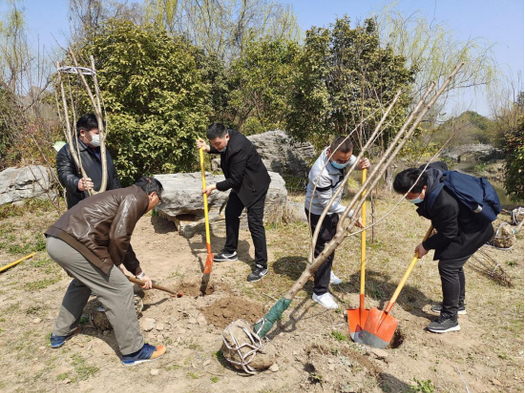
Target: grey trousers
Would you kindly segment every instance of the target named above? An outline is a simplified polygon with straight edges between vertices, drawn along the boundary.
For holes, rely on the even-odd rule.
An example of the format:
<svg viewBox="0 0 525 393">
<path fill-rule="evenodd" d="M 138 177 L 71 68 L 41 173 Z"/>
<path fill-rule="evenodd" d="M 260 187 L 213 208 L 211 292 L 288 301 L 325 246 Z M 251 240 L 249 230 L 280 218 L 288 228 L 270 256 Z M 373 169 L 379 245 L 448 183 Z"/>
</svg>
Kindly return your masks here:
<svg viewBox="0 0 525 393">
<path fill-rule="evenodd" d="M 60 239 L 53 237 L 47 237 L 47 250 L 50 257 L 62 267 L 68 275 L 74 278 L 70 284 L 63 299 L 61 307 L 53 329 L 53 335 L 65 336 L 75 330 L 78 325 L 83 310 L 88 301 L 92 291 L 96 293 L 98 298 L 105 308 L 108 319 L 114 329 L 115 337 L 121 353 L 127 355 L 140 350 L 144 344 L 134 305 L 134 293 L 132 285 L 119 268 L 113 266 L 108 275 L 90 262 L 72 247 Z"/>
</svg>

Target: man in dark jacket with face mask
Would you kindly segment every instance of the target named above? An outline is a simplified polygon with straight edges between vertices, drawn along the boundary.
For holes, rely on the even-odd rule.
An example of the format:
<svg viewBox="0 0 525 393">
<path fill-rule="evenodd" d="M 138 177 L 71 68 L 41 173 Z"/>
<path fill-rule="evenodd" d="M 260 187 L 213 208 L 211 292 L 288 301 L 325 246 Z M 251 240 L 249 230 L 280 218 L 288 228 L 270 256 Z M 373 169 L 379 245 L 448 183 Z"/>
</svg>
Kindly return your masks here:
<svg viewBox="0 0 525 393">
<path fill-rule="evenodd" d="M 97 120 L 95 114 L 91 113 L 83 116 L 77 121 L 78 145 L 82 166 L 88 176 L 83 178 L 71 154 L 69 144 L 64 145 L 58 153 L 56 158 L 58 177 L 62 186 L 66 188 L 66 195 L 68 210 L 85 198 L 89 196 L 88 190 L 92 189 L 99 190 L 102 182 L 102 168 L 100 146 L 100 140 Z M 121 187 L 112 159 L 108 151 L 106 150 L 107 165 L 108 175 L 107 190 L 117 189 Z M 77 147 L 74 141 L 73 149 L 77 152 Z"/>
<path fill-rule="evenodd" d="M 474 212 L 458 201 L 444 187 L 439 193 L 433 205 L 427 206 L 428 197 L 439 184 L 443 175 L 442 171 L 447 169 L 445 163 L 433 163 L 425 170 L 421 168 L 413 168 L 402 171 L 396 176 L 393 186 L 395 191 L 400 194 L 404 194 L 407 201 L 415 204 L 419 215 L 430 219 L 437 233 L 418 245 L 414 251 L 421 257 L 427 254 L 429 250 L 435 250 L 434 260 L 439 260 L 438 267 L 442 283 L 443 303 L 431 309 L 440 313 L 440 317 L 428 325 L 427 330 L 438 333 L 461 330 L 457 318 L 458 314 L 466 314 L 465 303 L 465 278 L 463 267 L 467 260 L 493 236 L 494 232 L 491 223 L 482 223 L 477 220 Z"/>
</svg>

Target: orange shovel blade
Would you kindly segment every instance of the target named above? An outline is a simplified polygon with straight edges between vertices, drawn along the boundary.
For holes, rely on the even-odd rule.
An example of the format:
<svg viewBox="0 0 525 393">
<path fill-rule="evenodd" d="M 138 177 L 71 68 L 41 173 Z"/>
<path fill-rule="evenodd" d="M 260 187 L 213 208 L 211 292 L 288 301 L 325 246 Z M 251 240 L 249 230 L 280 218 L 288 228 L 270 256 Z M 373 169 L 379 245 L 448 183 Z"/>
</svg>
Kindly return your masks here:
<svg viewBox="0 0 525 393">
<path fill-rule="evenodd" d="M 393 337 L 398 325 L 398 320 L 394 318 L 385 312 L 376 308 L 370 308 L 363 330 L 356 334 L 358 342 L 377 348 L 386 348 L 389 344 Z"/>
<path fill-rule="evenodd" d="M 212 270 L 213 262 L 213 258 L 214 258 L 213 254 L 208 253 L 204 269 L 204 274 L 210 274 Z"/>
<path fill-rule="evenodd" d="M 359 331 L 360 333 L 363 329 L 370 310 L 357 308 L 358 309 L 348 309 L 347 312 L 348 321 L 349 325 L 349 329 L 350 335 L 353 341 L 356 341 Z"/>
</svg>

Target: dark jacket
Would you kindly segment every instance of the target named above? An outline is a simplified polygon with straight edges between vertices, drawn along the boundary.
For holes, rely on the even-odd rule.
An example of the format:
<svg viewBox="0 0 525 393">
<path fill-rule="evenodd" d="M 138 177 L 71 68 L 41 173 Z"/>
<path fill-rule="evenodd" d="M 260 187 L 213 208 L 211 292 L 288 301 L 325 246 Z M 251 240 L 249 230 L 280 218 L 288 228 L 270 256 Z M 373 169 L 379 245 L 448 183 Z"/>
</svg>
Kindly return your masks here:
<svg viewBox="0 0 525 393">
<path fill-rule="evenodd" d="M 256 201 L 267 192 L 271 180 L 269 174 L 254 146 L 246 137 L 237 131 L 232 129 L 228 130 L 229 140 L 226 150 L 220 153 L 212 146 L 210 146 L 210 154 L 221 154 L 221 166 L 226 180 L 220 182 L 216 184 L 218 191 L 224 191 L 231 189 L 237 193 L 244 206 L 248 208 Z"/>
<path fill-rule="evenodd" d="M 59 180 L 62 186 L 66 188 L 66 193 L 67 205 L 69 209 L 85 198 L 89 196 L 88 192 L 79 192 L 78 185 L 79 180 L 82 176 L 79 171 L 71 154 L 68 143 L 59 150 L 56 159 L 57 170 Z M 79 149 L 82 165 L 88 176 L 92 179 L 94 186 L 94 190 L 99 190 L 102 182 L 102 167 L 101 160 L 96 156 L 95 152 L 81 141 L 79 141 Z M 108 175 L 107 190 L 117 189 L 121 187 L 112 159 L 108 151 L 106 150 L 107 163 L 108 167 Z M 100 148 L 98 148 L 100 156 Z"/>
<path fill-rule="evenodd" d="M 63 215 L 46 231 L 44 235 L 60 238 L 79 252 L 92 263 L 101 269 L 104 273 L 108 274 L 112 266 L 123 263 L 127 270 L 134 274 L 138 274 L 139 263 L 130 244 L 131 236 L 137 222 L 146 212 L 149 204 L 149 197 L 139 186 L 133 185 L 126 188 L 108 191 L 94 195 L 87 199 L 82 201 L 69 210 Z"/>
<path fill-rule="evenodd" d="M 455 259 L 465 257 L 474 253 L 492 237 L 494 233 L 492 224 L 482 224 L 474 217 L 474 213 L 464 205 L 458 201 L 443 188 L 436 198 L 434 205 L 430 208 L 425 203 L 426 199 L 417 205 L 417 213 L 422 216 L 431 220 L 433 227 L 437 230 L 437 234 L 433 235 L 423 243 L 423 247 L 427 250 L 435 249 L 434 260 L 443 259 Z M 439 184 L 439 180 L 442 175 L 441 171 L 434 169 L 427 169 L 428 181 L 426 195 L 429 195 L 435 187 Z"/>
</svg>

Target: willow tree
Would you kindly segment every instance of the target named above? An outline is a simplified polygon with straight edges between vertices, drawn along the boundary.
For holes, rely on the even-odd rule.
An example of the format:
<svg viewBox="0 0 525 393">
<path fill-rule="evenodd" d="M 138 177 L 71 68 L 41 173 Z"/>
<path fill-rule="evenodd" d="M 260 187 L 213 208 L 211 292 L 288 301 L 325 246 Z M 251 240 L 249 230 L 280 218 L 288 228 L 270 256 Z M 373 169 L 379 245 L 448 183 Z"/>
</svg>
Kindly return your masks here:
<svg viewBox="0 0 525 393">
<path fill-rule="evenodd" d="M 158 0 L 145 0 L 146 8 L 146 17 L 150 22 L 172 34 L 181 34 L 188 38 L 193 44 L 202 47 L 207 54 L 216 54 L 223 60 L 228 62 L 243 55 L 248 42 L 266 37 L 297 40 L 299 36 L 299 29 L 297 20 L 290 6 L 285 6 L 274 0 Z"/>
<path fill-rule="evenodd" d="M 443 22 L 430 21 L 420 12 L 413 13 L 407 19 L 395 6 L 387 5 L 377 17 L 378 29 L 382 42 L 392 48 L 395 54 L 402 56 L 407 60 L 406 66 L 414 70 L 414 79 L 413 90 L 414 104 L 421 95 L 428 80 L 442 81 L 447 75 L 449 69 L 459 62 L 466 64 L 436 104 L 427 121 L 439 119 L 448 99 L 451 95 L 470 88 L 477 89 L 490 87 L 498 73 L 492 49 L 493 45 L 488 40 L 481 38 L 458 39 L 450 28 Z"/>
</svg>

